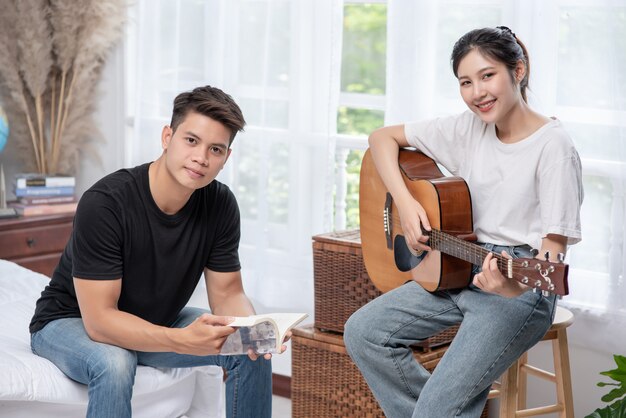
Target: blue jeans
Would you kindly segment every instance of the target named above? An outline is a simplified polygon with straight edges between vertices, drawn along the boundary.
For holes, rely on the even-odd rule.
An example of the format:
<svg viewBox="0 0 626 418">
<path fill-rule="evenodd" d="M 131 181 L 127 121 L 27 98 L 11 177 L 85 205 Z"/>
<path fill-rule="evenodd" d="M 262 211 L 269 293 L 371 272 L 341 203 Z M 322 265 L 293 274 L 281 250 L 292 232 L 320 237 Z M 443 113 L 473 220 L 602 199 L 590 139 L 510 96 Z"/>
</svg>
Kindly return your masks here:
<svg viewBox="0 0 626 418">
<path fill-rule="evenodd" d="M 480 417 L 492 383 L 520 356 L 542 338 L 551 325 L 556 305 L 555 296 L 546 297 L 539 293 L 528 291 L 516 298 L 507 298 L 485 292 L 471 284 L 467 288 L 430 293 L 412 281 L 375 299 L 354 313 L 345 324 L 344 340 L 348 353 L 360 370 L 385 414 L 389 418 Z M 422 341 L 447 328 L 461 322 L 459 331 L 432 374 L 414 359 L 410 345 Z M 485 244 L 486 248 L 499 253 L 504 249 L 514 257 L 531 256 L 527 247 L 504 247 Z"/>
<path fill-rule="evenodd" d="M 87 412 L 88 418 L 121 418 L 132 417 L 131 400 L 137 364 L 162 368 L 171 368 L 215 365 L 223 367 L 227 371 L 226 390 L 226 417 L 271 417 L 272 382 L 271 362 L 261 358 L 255 361 L 250 360 L 247 356 L 201 356 L 185 355 L 168 352 L 142 352 L 125 349 L 112 345 L 95 342 L 87 335 L 81 318 L 66 318 L 52 321 L 42 329 L 31 336 L 31 346 L 34 353 L 51 361 L 70 378 L 88 386 L 89 402 Z M 185 308 L 181 312 L 172 327 L 183 328 L 206 311 L 198 308 Z"/>
</svg>

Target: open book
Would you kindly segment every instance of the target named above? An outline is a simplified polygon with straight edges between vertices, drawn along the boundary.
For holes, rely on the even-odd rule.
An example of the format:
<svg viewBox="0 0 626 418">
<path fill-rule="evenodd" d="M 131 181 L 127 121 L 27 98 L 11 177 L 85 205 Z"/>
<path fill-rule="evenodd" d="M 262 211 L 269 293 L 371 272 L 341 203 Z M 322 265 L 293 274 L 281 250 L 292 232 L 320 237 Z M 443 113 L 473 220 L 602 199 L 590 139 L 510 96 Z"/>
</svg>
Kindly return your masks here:
<svg viewBox="0 0 626 418">
<path fill-rule="evenodd" d="M 220 352 L 221 355 L 233 355 L 248 354 L 248 348 L 259 354 L 274 353 L 279 353 L 287 332 L 307 317 L 307 313 L 272 313 L 243 317 L 235 317 L 234 321 L 228 325 L 237 328 L 236 332 L 228 336 Z"/>
</svg>

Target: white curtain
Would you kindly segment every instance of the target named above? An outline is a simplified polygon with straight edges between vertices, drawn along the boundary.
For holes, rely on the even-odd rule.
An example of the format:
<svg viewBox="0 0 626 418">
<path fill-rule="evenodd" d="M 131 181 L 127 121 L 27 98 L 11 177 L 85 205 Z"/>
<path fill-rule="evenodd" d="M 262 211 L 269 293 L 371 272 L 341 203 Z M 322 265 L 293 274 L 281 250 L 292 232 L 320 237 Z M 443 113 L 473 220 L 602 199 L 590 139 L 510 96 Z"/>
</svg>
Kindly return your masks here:
<svg viewBox="0 0 626 418">
<path fill-rule="evenodd" d="M 366 135 L 338 134 L 337 109 L 344 104 L 384 112 L 384 124 L 416 120 L 465 110 L 448 61 L 453 42 L 466 31 L 481 26 L 508 25 L 529 48 L 531 60 L 531 102 L 540 112 L 560 118 L 574 139 L 583 160 L 586 196 L 582 212 L 583 242 L 569 249 L 571 295 L 562 301 L 578 313 L 572 341 L 584 344 L 589 337 L 610 352 L 624 352 L 626 345 L 625 263 L 626 117 L 626 0 L 438 1 L 393 0 L 353 1 L 325 0 L 138 0 L 129 34 L 129 90 L 131 131 L 127 145 L 127 166 L 156 158 L 160 153 L 159 132 L 169 121 L 172 100 L 177 93 L 203 84 L 217 85 L 236 98 L 249 122 L 245 132 L 236 138 L 232 157 L 219 179 L 233 188 L 241 207 L 243 232 L 241 250 L 245 286 L 260 312 L 274 310 L 313 311 L 312 235 L 346 226 L 346 187 L 354 178 L 345 174 L 347 152 L 366 149 Z M 351 94 L 341 88 L 343 15 L 346 5 L 366 7 L 370 3 L 386 6 L 386 86 L 379 96 Z M 617 337 L 607 337 L 608 325 Z"/>
<path fill-rule="evenodd" d="M 236 194 L 242 213 L 242 240 L 240 248 L 245 290 L 252 299 L 258 312 L 285 311 L 307 312 L 313 317 L 313 297 L 312 236 L 330 230 L 332 221 L 333 171 L 334 150 L 332 134 L 335 130 L 338 71 L 340 54 L 337 31 L 341 26 L 341 4 L 329 0 L 291 1 L 231 1 L 151 0 L 138 2 L 129 36 L 131 106 L 134 129 L 129 141 L 127 164 L 132 165 L 156 158 L 160 154 L 159 133 L 163 125 L 169 123 L 172 101 L 177 93 L 207 84 L 219 87 L 233 96 L 240 105 L 248 123 L 244 133 L 239 134 L 235 140 L 230 160 L 218 179 L 227 184 Z M 275 359 L 274 372 L 290 375 L 288 358 L 280 356 Z"/>
</svg>

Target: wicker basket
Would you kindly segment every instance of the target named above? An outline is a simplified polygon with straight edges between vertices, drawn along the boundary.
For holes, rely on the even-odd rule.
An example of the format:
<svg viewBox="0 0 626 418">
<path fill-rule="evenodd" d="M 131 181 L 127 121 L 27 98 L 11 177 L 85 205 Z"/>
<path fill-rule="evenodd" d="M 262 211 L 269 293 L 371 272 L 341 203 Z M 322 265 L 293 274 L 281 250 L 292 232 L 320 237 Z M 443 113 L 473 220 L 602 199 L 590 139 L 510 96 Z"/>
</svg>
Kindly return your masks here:
<svg viewBox="0 0 626 418">
<path fill-rule="evenodd" d="M 345 349 L 341 335 L 318 331 L 309 326 L 294 329 L 292 340 L 292 371 L 291 384 L 292 418 L 320 418 L 385 417 L 357 368 L 352 362 Z M 430 371 L 433 370 L 447 349 L 447 345 L 428 351 L 414 351 L 415 358 Z M 486 407 L 482 417 L 487 417 Z"/>
<path fill-rule="evenodd" d="M 351 230 L 318 235 L 313 237 L 313 242 L 315 309 L 315 325 L 318 329 L 339 332 L 343 332 L 345 323 L 352 313 L 381 294 L 370 279 L 363 263 L 359 230 Z"/>
<path fill-rule="evenodd" d="M 358 230 L 340 231 L 313 236 L 314 282 L 315 325 L 319 330 L 343 333 L 345 323 L 352 313 L 381 294 L 370 279 L 367 273 L 362 256 L 360 234 Z M 456 334 L 459 326 L 454 326 L 418 344 L 422 348 L 427 349 L 450 342 Z"/>
</svg>

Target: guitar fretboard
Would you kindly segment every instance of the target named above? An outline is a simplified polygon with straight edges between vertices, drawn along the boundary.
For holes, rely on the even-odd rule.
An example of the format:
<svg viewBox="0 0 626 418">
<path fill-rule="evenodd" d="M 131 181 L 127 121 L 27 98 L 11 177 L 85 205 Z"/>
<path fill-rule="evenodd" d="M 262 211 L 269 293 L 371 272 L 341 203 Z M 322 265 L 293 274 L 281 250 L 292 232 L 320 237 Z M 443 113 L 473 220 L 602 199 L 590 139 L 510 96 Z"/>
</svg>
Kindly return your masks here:
<svg viewBox="0 0 626 418">
<path fill-rule="evenodd" d="M 485 258 L 490 252 L 490 251 L 480 246 L 439 230 L 433 229 L 431 232 L 425 231 L 431 238 L 427 243 L 430 247 L 434 249 L 476 265 L 481 266 Z M 493 253 L 497 260 L 498 268 L 503 275 L 507 276 L 507 260 L 501 255 Z"/>
</svg>

